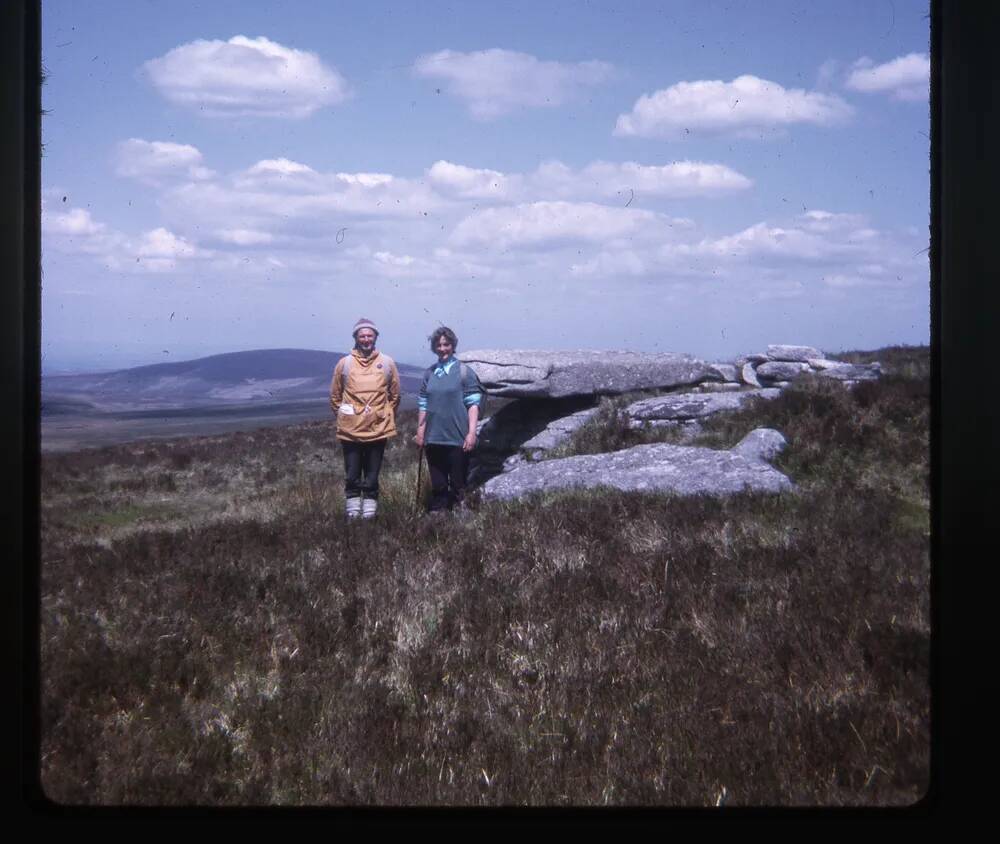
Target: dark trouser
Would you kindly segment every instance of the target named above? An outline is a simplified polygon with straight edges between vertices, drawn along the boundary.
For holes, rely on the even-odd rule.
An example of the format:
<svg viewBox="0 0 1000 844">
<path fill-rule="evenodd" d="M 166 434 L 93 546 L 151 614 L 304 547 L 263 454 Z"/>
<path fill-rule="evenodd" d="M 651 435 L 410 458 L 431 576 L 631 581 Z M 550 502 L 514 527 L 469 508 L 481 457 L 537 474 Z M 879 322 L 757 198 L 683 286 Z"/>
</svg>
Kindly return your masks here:
<svg viewBox="0 0 1000 844">
<path fill-rule="evenodd" d="M 429 444 L 425 447 L 432 489 L 429 510 L 434 511 L 452 509 L 456 503 L 460 503 L 464 495 L 466 484 L 469 454 L 460 446 Z"/>
<path fill-rule="evenodd" d="M 369 499 L 378 499 L 378 478 L 386 443 L 385 439 L 368 442 L 354 442 L 342 441 L 345 472 L 345 497 L 350 498 L 363 496 Z"/>
</svg>

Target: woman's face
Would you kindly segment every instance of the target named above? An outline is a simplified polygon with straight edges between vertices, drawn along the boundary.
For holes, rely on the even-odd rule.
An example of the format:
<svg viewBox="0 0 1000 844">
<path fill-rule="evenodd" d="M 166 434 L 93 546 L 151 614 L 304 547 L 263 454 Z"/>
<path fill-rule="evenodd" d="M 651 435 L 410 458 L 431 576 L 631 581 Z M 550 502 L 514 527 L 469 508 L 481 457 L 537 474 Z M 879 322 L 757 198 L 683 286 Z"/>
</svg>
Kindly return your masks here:
<svg viewBox="0 0 1000 844">
<path fill-rule="evenodd" d="M 441 336 L 435 344 L 435 349 L 440 361 L 444 361 L 451 356 L 454 350 L 452 342 L 445 336 Z"/>
</svg>

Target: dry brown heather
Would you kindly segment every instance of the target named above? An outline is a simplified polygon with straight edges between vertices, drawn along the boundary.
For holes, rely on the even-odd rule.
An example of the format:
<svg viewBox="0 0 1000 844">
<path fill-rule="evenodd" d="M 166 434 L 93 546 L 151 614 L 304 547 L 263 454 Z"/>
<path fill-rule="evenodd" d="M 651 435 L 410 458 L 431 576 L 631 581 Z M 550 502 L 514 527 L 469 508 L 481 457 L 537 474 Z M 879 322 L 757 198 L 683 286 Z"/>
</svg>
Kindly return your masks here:
<svg viewBox="0 0 1000 844">
<path fill-rule="evenodd" d="M 917 801 L 927 788 L 929 766 L 929 652 L 928 351 L 919 347 L 853 354 L 852 359 L 890 362 L 884 380 L 849 391 L 816 379 L 709 426 L 701 443 L 725 447 L 759 424 L 777 427 L 791 443 L 777 464 L 800 485 L 800 494 L 709 499 L 601 492 L 548 495 L 518 502 L 478 504 L 468 516 L 433 519 L 413 513 L 417 452 L 404 435 L 388 450 L 379 523 L 344 527 L 341 465 L 329 425 L 320 423 L 45 457 L 42 468 L 42 782 L 49 797 L 66 804 L 180 804 L 715 805 L 724 789 L 727 805 L 897 805 Z M 626 446 L 656 434 L 621 431 L 609 410 L 604 432 L 582 431 L 574 448 Z"/>
</svg>

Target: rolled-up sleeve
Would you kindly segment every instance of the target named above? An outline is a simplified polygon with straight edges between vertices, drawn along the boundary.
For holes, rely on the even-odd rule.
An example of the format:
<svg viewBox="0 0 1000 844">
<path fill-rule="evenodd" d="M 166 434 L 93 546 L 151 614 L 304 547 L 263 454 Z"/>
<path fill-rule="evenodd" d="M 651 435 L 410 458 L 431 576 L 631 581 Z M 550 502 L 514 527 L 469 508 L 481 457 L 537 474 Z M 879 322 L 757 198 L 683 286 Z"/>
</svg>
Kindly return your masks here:
<svg viewBox="0 0 1000 844">
<path fill-rule="evenodd" d="M 478 376 L 472 368 L 468 366 L 467 370 L 470 377 L 467 379 L 467 383 L 463 385 L 463 402 L 466 407 L 470 407 L 474 405 L 480 405 L 482 400 L 483 390 L 481 383 Z"/>
</svg>

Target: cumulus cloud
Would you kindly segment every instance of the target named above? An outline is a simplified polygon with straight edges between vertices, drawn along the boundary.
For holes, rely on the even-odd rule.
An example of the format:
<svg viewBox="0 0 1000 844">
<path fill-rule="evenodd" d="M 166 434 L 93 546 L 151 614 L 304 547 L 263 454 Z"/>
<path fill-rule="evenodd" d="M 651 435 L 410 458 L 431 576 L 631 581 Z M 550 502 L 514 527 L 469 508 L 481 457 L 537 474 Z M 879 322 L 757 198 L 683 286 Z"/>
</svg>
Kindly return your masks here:
<svg viewBox="0 0 1000 844">
<path fill-rule="evenodd" d="M 641 233 L 642 229 L 657 221 L 658 215 L 648 211 L 611 207 L 594 203 L 574 203 L 562 201 L 540 201 L 512 206 L 487 209 L 473 213 L 459 222 L 452 232 L 451 240 L 459 246 L 480 245 L 493 245 L 502 249 L 514 245 L 530 247 L 576 241 L 607 242 Z"/>
<path fill-rule="evenodd" d="M 750 75 L 743 75 L 731 81 L 709 80 L 682 82 L 639 98 L 630 113 L 619 115 L 614 131 L 614 135 L 662 138 L 681 138 L 690 133 L 718 134 L 731 132 L 750 135 L 762 130 L 768 131 L 799 123 L 827 126 L 845 122 L 852 114 L 852 108 L 838 96 L 799 89 L 786 89 L 779 84 Z"/>
<path fill-rule="evenodd" d="M 414 257 L 409 255 L 396 255 L 387 251 L 379 251 L 374 253 L 373 258 L 380 263 L 392 267 L 406 267 L 412 265 L 415 261 Z"/>
<path fill-rule="evenodd" d="M 846 271 L 832 272 L 822 276 L 821 280 L 826 286 L 834 288 L 899 288 L 909 286 L 912 273 L 897 267 L 897 271 L 890 272 L 888 268 L 881 264 L 863 264 L 856 267 L 847 267 Z"/>
<path fill-rule="evenodd" d="M 215 174 L 203 165 L 203 155 L 195 146 L 161 141 L 148 141 L 136 138 L 131 138 L 118 144 L 116 152 L 116 164 L 115 171 L 117 175 L 135 179 L 146 184 L 159 185 L 170 179 L 203 179 L 210 178 Z"/>
<path fill-rule="evenodd" d="M 802 259 L 815 259 L 827 257 L 831 246 L 830 242 L 817 235 L 800 228 L 769 225 L 765 223 L 758 223 L 732 235 L 704 242 L 702 248 L 721 256 L 742 257 L 756 255 L 766 255 Z"/>
<path fill-rule="evenodd" d="M 874 67 L 871 59 L 864 57 L 856 62 L 845 84 L 850 89 L 866 93 L 882 93 L 890 95 L 893 99 L 907 101 L 920 101 L 928 99 L 929 90 L 930 60 L 926 53 L 911 53 Z"/>
<path fill-rule="evenodd" d="M 541 60 L 529 54 L 494 48 L 489 50 L 467 53 L 445 50 L 419 56 L 414 67 L 414 74 L 424 78 L 442 80 L 446 90 L 466 103 L 472 116 L 481 120 L 491 120 L 522 107 L 535 108 L 560 106 L 578 95 L 585 89 L 602 83 L 613 77 L 613 65 L 599 61 L 568 63 Z"/>
<path fill-rule="evenodd" d="M 231 175 L 228 181 L 235 190 L 250 192 L 272 192 L 285 194 L 308 193 L 322 190 L 322 180 L 319 173 L 308 166 L 285 158 L 260 160 L 247 169 Z"/>
<path fill-rule="evenodd" d="M 356 186 L 362 188 L 377 188 L 391 184 L 395 180 L 391 174 L 362 172 L 354 173 L 344 173 L 340 172 L 335 174 L 335 179 L 347 186 Z"/>
<path fill-rule="evenodd" d="M 594 184 L 601 195 L 609 197 L 631 190 L 633 195 L 645 195 L 668 198 L 685 198 L 722 195 L 750 188 L 753 184 L 750 179 L 724 165 L 692 161 L 683 161 L 662 165 L 642 165 L 634 162 L 614 163 L 599 161 L 588 165 L 580 172 L 580 180 L 585 183 Z"/>
<path fill-rule="evenodd" d="M 162 194 L 161 203 L 169 222 L 180 227 L 198 225 L 205 231 L 231 232 L 221 237 L 232 242 L 234 237 L 246 239 L 246 234 L 230 234 L 236 232 L 269 233 L 275 237 L 327 237 L 344 227 L 364 220 L 385 219 L 416 219 L 438 211 L 448 201 L 423 181 L 396 177 L 385 172 L 324 173 L 288 159 L 268 159 L 224 178 L 208 182 L 191 182 L 170 188 Z"/>
<path fill-rule="evenodd" d="M 41 217 L 43 240 L 43 252 L 51 247 L 61 252 L 69 254 L 77 253 L 105 259 L 118 255 L 126 245 L 127 241 L 124 235 L 109 228 L 105 223 L 95 220 L 88 210 L 81 208 L 70 208 L 64 211 L 53 212 L 43 200 Z"/>
<path fill-rule="evenodd" d="M 43 206 L 42 217 L 44 248 L 53 247 L 64 253 L 94 256 L 108 268 L 135 272 L 173 270 L 180 261 L 211 256 L 211 252 L 197 247 L 186 239 L 162 227 L 145 232 L 136 240 L 94 219 L 86 209 L 74 208 L 64 212 L 53 213 Z"/>
<path fill-rule="evenodd" d="M 163 227 L 159 227 L 142 234 L 137 244 L 130 249 L 134 254 L 134 269 L 152 272 L 160 272 L 176 270 L 180 262 L 192 259 L 209 258 L 212 253 L 196 246 L 183 237 Z"/>
<path fill-rule="evenodd" d="M 866 223 L 866 218 L 863 214 L 841 213 L 835 213 L 819 209 L 806 211 L 795 220 L 797 225 L 809 231 L 816 232 L 858 231 L 863 229 Z"/>
<path fill-rule="evenodd" d="M 724 262 L 749 258 L 811 264 L 834 261 L 861 262 L 870 264 L 878 258 L 881 250 L 888 247 L 885 234 L 869 226 L 864 215 L 835 213 L 819 210 L 812 210 L 781 224 L 760 222 L 733 234 L 715 238 L 706 238 L 683 249 L 693 254 L 707 255 Z"/>
<path fill-rule="evenodd" d="M 154 87 L 172 103 L 212 116 L 307 117 L 322 107 L 340 103 L 350 95 L 348 83 L 335 68 L 325 65 L 316 54 L 284 46 L 264 37 L 250 38 L 240 35 L 227 40 L 197 40 L 174 48 L 161 57 L 146 62 L 143 67 Z"/>
<path fill-rule="evenodd" d="M 94 221 L 89 211 L 79 208 L 73 208 L 64 213 L 42 213 L 43 231 L 47 234 L 82 237 L 97 235 L 103 232 L 107 228 L 104 224 Z"/>
<path fill-rule="evenodd" d="M 499 199 L 510 195 L 513 187 L 511 178 L 496 170 L 481 168 L 474 168 L 442 160 L 438 160 L 427 172 L 428 180 L 434 188 L 447 195 L 472 199 Z"/>
<path fill-rule="evenodd" d="M 217 232 L 218 238 L 227 243 L 242 246 L 252 246 L 272 243 L 275 237 L 269 232 L 244 229 L 224 229 Z"/>
<path fill-rule="evenodd" d="M 721 164 L 689 160 L 660 163 L 594 161 L 577 167 L 551 160 L 528 172 L 507 173 L 489 167 L 439 160 L 412 178 L 383 172 L 329 172 L 283 157 L 266 158 L 231 174 L 197 178 L 204 163 L 194 147 L 156 148 L 153 141 L 130 145 L 136 162 L 158 161 L 165 176 L 156 201 L 164 216 L 157 228 L 126 236 L 93 218 L 88 210 L 49 203 L 42 208 L 46 248 L 98 257 L 105 266 L 125 273 L 183 273 L 191 267 L 223 273 L 284 273 L 290 278 L 365 278 L 415 286 L 476 277 L 515 291 L 528 279 L 546 279 L 570 289 L 594 290 L 630 280 L 672 286 L 729 283 L 734 294 L 745 281 L 758 294 L 790 296 L 821 289 L 829 296 L 850 296 L 855 288 L 904 286 L 921 277 L 920 263 L 910 259 L 922 245 L 917 233 L 879 231 L 862 215 L 815 209 L 789 219 L 763 220 L 737 230 L 707 234 L 690 220 L 664 214 L 663 203 L 680 198 L 729 195 L 752 188 L 751 179 Z M 136 164 L 135 177 L 147 176 L 157 169 Z"/>
<path fill-rule="evenodd" d="M 252 176 L 258 175 L 283 177 L 304 175 L 308 176 L 315 175 L 316 171 L 306 165 L 284 158 L 262 160 L 248 168 L 247 173 Z"/>
<path fill-rule="evenodd" d="M 137 253 L 140 257 L 155 258 L 168 258 L 189 257 L 195 255 L 195 248 L 183 238 L 176 235 L 163 227 L 159 227 L 144 234 L 140 242 Z"/>
<path fill-rule="evenodd" d="M 435 163 L 427 172 L 427 180 L 434 189 L 447 197 L 499 202 L 511 202 L 552 199 L 613 201 L 630 204 L 650 199 L 670 199 L 721 196 L 748 189 L 753 185 L 753 181 L 725 165 L 693 161 L 681 161 L 663 165 L 645 165 L 634 162 L 615 163 L 597 160 L 581 168 L 572 168 L 557 160 L 543 162 L 534 172 L 509 174 L 487 168 L 474 168 L 442 160 Z"/>
<path fill-rule="evenodd" d="M 601 251 L 596 255 L 584 261 L 570 263 L 569 270 L 571 277 L 581 279 L 618 278 L 622 276 L 640 277 L 647 274 L 651 268 L 651 263 L 648 256 L 641 255 L 633 249 L 613 251 Z"/>
</svg>

